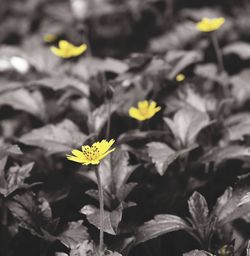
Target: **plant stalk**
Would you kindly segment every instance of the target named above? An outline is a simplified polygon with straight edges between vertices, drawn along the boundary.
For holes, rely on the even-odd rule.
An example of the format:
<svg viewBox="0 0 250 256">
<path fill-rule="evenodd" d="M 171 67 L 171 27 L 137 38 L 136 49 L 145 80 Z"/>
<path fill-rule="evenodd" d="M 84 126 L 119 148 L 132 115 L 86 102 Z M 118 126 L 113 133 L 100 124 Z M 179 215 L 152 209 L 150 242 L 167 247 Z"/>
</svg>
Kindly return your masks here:
<svg viewBox="0 0 250 256">
<path fill-rule="evenodd" d="M 100 228 L 99 246 L 99 256 L 103 256 L 104 234 L 104 201 L 103 190 L 101 182 L 101 178 L 98 169 L 98 167 L 95 167 L 95 173 L 97 178 L 98 188 L 99 201 L 100 207 L 100 222 L 99 220 Z"/>
<path fill-rule="evenodd" d="M 212 42 L 215 52 L 218 64 L 218 69 L 219 73 L 223 73 L 221 72 L 225 71 L 222 55 L 219 45 L 218 40 L 216 33 L 217 32 L 212 32 L 211 34 L 211 38 Z"/>
<path fill-rule="evenodd" d="M 107 99 L 108 109 L 108 118 L 107 122 L 106 135 L 106 139 L 108 140 L 110 135 L 111 121 L 111 113 L 112 101 L 111 99 Z"/>
</svg>

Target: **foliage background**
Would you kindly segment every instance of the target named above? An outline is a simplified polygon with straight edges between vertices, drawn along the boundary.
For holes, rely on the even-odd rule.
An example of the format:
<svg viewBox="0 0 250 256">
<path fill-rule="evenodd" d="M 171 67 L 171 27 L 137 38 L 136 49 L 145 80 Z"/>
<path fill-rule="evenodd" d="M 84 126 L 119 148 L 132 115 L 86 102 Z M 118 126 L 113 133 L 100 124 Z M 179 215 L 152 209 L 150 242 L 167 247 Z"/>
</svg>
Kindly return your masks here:
<svg viewBox="0 0 250 256">
<path fill-rule="evenodd" d="M 101 167 L 105 186 L 111 195 L 106 204 L 107 218 L 105 240 L 110 255 L 179 255 L 194 250 L 204 250 L 187 255 L 208 255 L 205 251 L 218 255 L 245 255 L 249 232 L 250 189 L 249 184 L 250 146 L 250 89 L 249 85 L 250 65 L 250 43 L 249 2 L 228 0 L 215 1 L 147 0 L 114 1 L 110 0 L 17 0 L 7 1 L 1 0 L 0 5 L 0 125 L 1 134 L 0 167 L 1 220 L 0 237 L 0 255 L 82 255 L 95 255 L 95 249 L 98 238 L 98 203 L 95 196 L 96 185 L 89 170 L 65 160 L 65 154 L 85 143 L 91 143 L 95 137 L 104 138 L 107 124 L 107 99 L 112 95 L 111 137 L 116 139 L 118 150 L 113 159 L 108 158 Z M 223 55 L 225 73 L 218 74 L 216 58 L 209 36 L 201 33 L 195 29 L 195 23 L 204 17 L 220 17 L 226 17 L 226 23 L 217 34 Z M 154 99 L 162 107 L 162 111 L 149 121 L 140 125 L 128 116 L 128 108 L 145 99 Z M 78 45 L 85 41 L 89 47 L 87 53 L 75 59 L 62 61 L 51 53 L 48 46 L 55 45 L 62 38 Z M 181 229 L 182 221 L 171 218 L 168 222 L 166 214 L 180 217 L 189 223 L 190 213 L 193 218 L 193 229 L 203 240 L 199 242 L 187 232 L 186 224 Z M 208 211 L 222 221 L 212 230 L 213 238 L 207 237 Z M 56 35 L 56 41 L 46 44 L 42 38 L 46 34 Z M 181 72 L 187 77 L 182 83 L 174 79 Z M 177 128 L 171 129 L 173 119 Z M 127 191 L 119 191 L 120 187 L 126 187 Z M 163 214 L 163 218 L 154 218 L 158 214 Z M 112 173 L 118 174 L 115 179 Z"/>
</svg>

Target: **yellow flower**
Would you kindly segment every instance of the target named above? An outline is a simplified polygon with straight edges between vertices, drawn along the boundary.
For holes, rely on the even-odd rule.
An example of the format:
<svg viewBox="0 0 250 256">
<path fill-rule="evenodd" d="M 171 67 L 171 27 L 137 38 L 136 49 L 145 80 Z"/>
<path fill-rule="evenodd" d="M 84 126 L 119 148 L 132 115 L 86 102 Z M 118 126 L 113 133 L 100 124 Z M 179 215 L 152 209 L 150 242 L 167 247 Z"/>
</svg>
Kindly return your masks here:
<svg viewBox="0 0 250 256">
<path fill-rule="evenodd" d="M 57 36 L 52 34 L 46 34 L 43 36 L 43 40 L 48 43 L 54 42 L 57 38 Z"/>
<path fill-rule="evenodd" d="M 219 17 L 221 18 L 204 18 L 199 22 L 196 25 L 196 27 L 199 31 L 204 32 L 211 32 L 217 30 L 224 24 L 225 20 L 223 17 Z"/>
<path fill-rule="evenodd" d="M 115 141 L 116 140 L 112 139 L 109 141 L 103 140 L 100 142 L 95 142 L 92 146 L 86 145 L 82 146 L 82 151 L 74 149 L 72 152 L 73 155 L 66 155 L 67 159 L 75 162 L 80 163 L 83 165 L 88 165 L 90 164 L 95 165 L 99 164 L 102 159 L 110 153 L 114 151 L 116 149 L 114 148 L 110 150 L 109 150 Z"/>
<path fill-rule="evenodd" d="M 182 81 L 186 79 L 184 78 L 186 78 L 184 74 L 181 73 L 176 76 L 176 80 L 177 82 L 181 82 Z"/>
<path fill-rule="evenodd" d="M 140 121 L 144 121 L 144 120 L 152 118 L 155 114 L 161 110 L 161 107 L 159 106 L 156 107 L 156 105 L 157 105 L 155 101 L 151 101 L 150 105 L 149 103 L 146 99 L 145 101 L 142 101 L 138 102 L 138 108 L 132 107 L 129 109 L 129 113 L 130 117 L 131 117 Z"/>
<path fill-rule="evenodd" d="M 78 56 L 85 52 L 87 48 L 87 45 L 85 44 L 79 45 L 81 46 L 76 46 L 72 44 L 65 40 L 60 40 L 59 43 L 59 48 L 55 47 L 56 46 L 51 46 L 50 48 L 53 53 L 59 57 L 64 58 L 69 58 Z"/>
</svg>

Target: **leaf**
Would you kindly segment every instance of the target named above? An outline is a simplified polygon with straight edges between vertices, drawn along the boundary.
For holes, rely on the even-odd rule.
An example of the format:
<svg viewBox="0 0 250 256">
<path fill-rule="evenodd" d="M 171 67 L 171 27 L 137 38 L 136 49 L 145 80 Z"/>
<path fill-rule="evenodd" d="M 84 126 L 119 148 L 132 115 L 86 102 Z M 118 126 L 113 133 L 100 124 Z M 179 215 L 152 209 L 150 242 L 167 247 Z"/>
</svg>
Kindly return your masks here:
<svg viewBox="0 0 250 256">
<path fill-rule="evenodd" d="M 218 216 L 222 213 L 221 212 L 232 196 L 233 189 L 231 188 L 233 187 L 230 187 L 226 189 L 222 195 L 218 198 L 215 206 L 214 207 L 213 211 L 211 215 L 214 216 Z"/>
<path fill-rule="evenodd" d="M 99 172 L 101 177 L 102 185 L 104 189 L 108 194 L 117 196 L 118 192 L 120 197 L 121 196 L 121 192 L 119 192 L 121 188 L 126 184 L 128 179 L 137 166 L 130 166 L 128 162 L 129 158 L 128 153 L 125 151 L 119 148 L 120 149 L 117 149 L 111 154 L 106 157 L 101 162 L 99 166 Z M 95 182 L 97 183 L 96 177 L 94 172 L 87 172 L 82 175 L 86 176 L 91 179 Z"/>
<path fill-rule="evenodd" d="M 184 253 L 183 256 L 216 256 L 208 252 L 201 250 L 194 250 L 187 253 Z"/>
<path fill-rule="evenodd" d="M 195 74 L 205 78 L 213 81 L 217 81 L 218 71 L 217 66 L 213 63 L 206 63 L 208 64 L 197 65 L 194 70 Z"/>
<path fill-rule="evenodd" d="M 191 228 L 187 222 L 178 216 L 166 214 L 161 214 L 163 215 L 156 215 L 154 219 L 150 221 L 145 223 L 137 229 L 135 237 L 135 243 L 137 244 L 145 242 L 149 240 L 168 233 L 171 232 L 175 231 L 184 230 L 188 232 L 192 229 Z"/>
<path fill-rule="evenodd" d="M 163 143 L 157 142 L 152 142 L 147 144 L 148 149 L 148 153 L 156 167 L 157 170 L 160 175 L 164 175 L 165 171 L 167 170 L 168 166 L 176 160 L 179 155 L 178 152 L 172 149 L 167 145 Z"/>
<path fill-rule="evenodd" d="M 174 29 L 159 37 L 152 40 L 151 39 L 150 45 L 150 49 L 154 52 L 164 52 L 167 50 L 172 49 L 170 50 L 177 49 L 183 49 L 186 45 L 195 41 L 199 34 L 199 32 L 195 27 L 193 22 L 189 21 L 185 21 L 175 26 Z"/>
<path fill-rule="evenodd" d="M 243 140 L 245 135 L 249 135 L 250 133 L 250 117 L 248 112 L 243 112 L 239 114 L 233 115 L 225 120 L 224 119 L 224 124 L 226 131 L 225 139 L 230 141 Z"/>
<path fill-rule="evenodd" d="M 206 224 L 208 220 L 209 211 L 208 206 L 206 200 L 199 192 L 195 191 L 189 199 L 188 202 L 189 211 L 191 216 L 194 223 L 195 224 L 197 224 L 197 227 L 200 228 L 200 225 L 203 229 L 204 225 L 205 224 Z"/>
<path fill-rule="evenodd" d="M 95 133 L 99 133 L 107 121 L 108 119 L 108 105 L 106 104 L 104 104 L 94 110 L 92 113 L 91 111 L 88 117 L 88 122 L 90 129 L 91 131 L 92 129 Z M 111 109 L 111 114 L 116 111 L 117 107 L 119 107 L 115 104 L 112 104 Z"/>
<path fill-rule="evenodd" d="M 76 247 L 71 249 L 70 252 L 69 256 L 94 256 L 95 246 L 93 242 L 93 241 L 86 240 L 84 241 L 76 246 Z M 67 256 L 68 256 L 68 254 L 64 255 Z"/>
<path fill-rule="evenodd" d="M 195 63 L 201 61 L 203 57 L 202 53 L 197 51 L 188 51 L 184 52 L 183 50 L 183 55 L 174 67 L 168 76 L 170 79 L 174 79 L 180 72 L 190 65 Z"/>
<path fill-rule="evenodd" d="M 220 147 L 216 147 L 212 149 L 203 156 L 200 160 L 201 161 L 206 163 L 207 162 L 214 162 L 216 166 L 222 163 L 227 160 L 232 159 L 237 159 L 244 160 L 244 159 L 249 157 L 250 155 L 250 148 L 244 147 L 246 146 L 234 145 L 227 145 L 229 146 Z"/>
<path fill-rule="evenodd" d="M 104 231 L 112 235 L 116 235 L 118 230 L 118 226 L 121 220 L 122 216 L 122 212 L 123 208 L 122 205 L 119 205 L 116 209 L 111 212 L 107 211 L 104 212 Z M 80 211 L 81 213 L 86 215 L 89 222 L 93 225 L 99 229 L 100 229 L 100 210 L 94 206 L 90 205 L 85 205 Z"/>
<path fill-rule="evenodd" d="M 41 128 L 35 129 L 28 133 L 23 135 L 18 140 L 24 144 L 42 148 L 47 151 L 51 154 L 58 153 L 63 153 L 71 151 L 73 147 L 74 148 L 80 147 L 84 142 L 87 136 L 80 132 L 79 128 L 71 121 L 66 119 L 61 122 L 55 125 L 51 124 L 44 126 Z"/>
<path fill-rule="evenodd" d="M 87 229 L 87 228 L 82 225 L 82 221 L 75 221 L 77 222 L 72 222 L 68 223 L 67 228 L 67 229 L 62 232 L 57 238 L 61 242 L 68 247 L 68 248 L 73 249 L 85 241 L 90 239 Z"/>
<path fill-rule="evenodd" d="M 34 162 L 32 162 L 25 165 L 21 166 L 18 165 L 10 167 L 7 173 L 7 184 L 6 191 L 4 194 L 5 198 L 6 197 L 19 188 L 21 188 L 24 184 L 24 180 L 28 177 L 30 176 L 30 172 L 32 169 L 34 165 Z"/>
<path fill-rule="evenodd" d="M 218 213 L 218 221 L 220 225 L 223 225 L 236 219 L 242 217 L 248 213 L 249 213 L 250 209 L 250 177 L 249 175 L 244 178 L 240 180 L 239 181 L 236 187 L 233 191 L 233 192 L 229 194 L 230 197 L 219 212 Z"/>
<path fill-rule="evenodd" d="M 30 231 L 34 235 L 44 238 L 43 228 L 48 224 L 51 219 L 51 210 L 49 205 L 47 201 L 43 198 L 38 198 L 34 193 L 27 191 L 16 195 L 14 197 L 7 201 L 7 207 L 18 222 L 19 226 Z"/>
<path fill-rule="evenodd" d="M 180 139 L 180 140 L 184 146 L 192 145 L 194 143 L 197 136 L 202 129 L 210 124 L 209 120 L 209 116 L 205 113 L 199 111 L 193 108 L 186 107 L 181 109 L 175 113 L 173 120 L 172 120 L 168 118 L 164 118 L 164 120 L 167 124 L 175 136 L 175 137 Z"/>
<path fill-rule="evenodd" d="M 70 88 L 75 89 L 79 96 L 79 92 L 84 95 L 87 96 L 89 96 L 89 85 L 88 85 L 80 80 L 73 77 L 63 76 L 65 75 L 58 75 L 56 76 L 49 77 L 45 78 L 42 78 L 42 79 L 29 82 L 30 85 L 37 86 L 42 86 L 50 88 L 55 91 L 61 90 L 63 89 Z"/>
<path fill-rule="evenodd" d="M 34 96 L 34 95 L 27 90 L 23 88 L 19 88 L 21 89 L 16 89 L 18 90 L 4 92 L 0 94 L 0 105 L 7 105 L 17 110 L 21 110 L 25 112 L 29 113 L 43 120 L 45 117 L 45 109 L 41 102 L 38 101 Z"/>
<path fill-rule="evenodd" d="M 239 42 L 235 42 L 231 44 L 230 44 L 223 48 L 223 52 L 225 55 L 230 54 L 234 54 L 238 56 L 243 60 L 247 60 L 250 59 L 250 44 L 245 42 L 237 41 Z"/>
<path fill-rule="evenodd" d="M 78 70 L 80 66 L 83 67 L 87 68 L 89 75 L 89 77 L 95 76 L 100 72 L 112 72 L 116 74 L 120 74 L 126 72 L 128 69 L 128 65 L 124 62 L 116 59 L 110 58 L 103 59 L 91 57 L 92 58 L 84 58 L 78 65 Z"/>
<path fill-rule="evenodd" d="M 249 73 L 250 69 L 244 69 L 244 70 L 240 72 L 240 73 L 233 76 L 232 76 L 230 81 L 232 85 L 232 94 L 237 101 L 239 105 L 243 105 L 244 103 L 250 99 L 250 91 L 249 80 L 250 78 Z"/>
</svg>

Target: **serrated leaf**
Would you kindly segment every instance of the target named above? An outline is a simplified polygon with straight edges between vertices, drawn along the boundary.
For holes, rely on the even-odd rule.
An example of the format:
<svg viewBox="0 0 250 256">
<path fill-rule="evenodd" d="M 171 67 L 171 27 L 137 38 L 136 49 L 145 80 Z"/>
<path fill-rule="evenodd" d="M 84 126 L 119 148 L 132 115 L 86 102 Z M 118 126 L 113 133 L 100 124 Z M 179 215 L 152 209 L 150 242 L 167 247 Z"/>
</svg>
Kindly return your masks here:
<svg viewBox="0 0 250 256">
<path fill-rule="evenodd" d="M 29 113 L 41 119 L 45 118 L 45 109 L 41 102 L 36 99 L 32 93 L 31 93 L 27 90 L 23 88 L 19 88 L 19 89 L 12 91 L 8 91 L 0 94 L 0 105 L 7 105 L 17 110 L 21 110 L 25 112 Z"/>
<path fill-rule="evenodd" d="M 113 195 L 117 195 L 118 192 L 121 197 L 121 192 L 119 192 L 122 187 L 126 184 L 128 179 L 137 166 L 130 166 L 128 162 L 129 158 L 128 153 L 120 148 L 115 150 L 112 154 L 107 156 L 106 158 L 102 160 L 99 166 L 99 171 L 101 178 L 103 188 L 106 190 L 108 194 Z M 83 174 L 83 175 L 88 177 L 97 183 L 97 180 L 94 172 L 87 172 Z"/>
<path fill-rule="evenodd" d="M 163 143 L 159 142 L 152 142 L 147 144 L 148 149 L 148 153 L 156 167 L 157 170 L 160 175 L 164 175 L 165 171 L 167 170 L 168 166 L 176 160 L 179 155 L 177 151 L 174 150 L 167 145 Z"/>
<path fill-rule="evenodd" d="M 225 120 L 224 121 L 224 125 L 226 128 L 225 139 L 230 141 L 243 140 L 245 135 L 249 135 L 250 133 L 250 113 L 246 112 L 242 112 L 242 113 L 234 115 L 233 115 Z"/>
<path fill-rule="evenodd" d="M 201 130 L 205 127 L 209 125 L 209 116 L 205 113 L 199 111 L 194 108 L 188 107 L 187 108 L 183 108 L 176 112 L 174 116 L 173 120 L 172 120 L 168 118 L 164 118 L 164 120 L 167 124 L 177 139 L 178 137 L 182 143 L 182 144 L 186 146 L 191 145 L 194 143 L 197 136 Z"/>
<path fill-rule="evenodd" d="M 62 232 L 57 238 L 59 240 L 70 249 L 74 249 L 77 246 L 85 241 L 90 239 L 87 229 L 87 228 L 82 225 L 82 221 L 75 221 L 77 222 L 72 222 L 68 223 L 67 228 L 67 229 Z"/>
<path fill-rule="evenodd" d="M 195 63 L 201 61 L 203 57 L 202 53 L 198 51 L 187 51 L 185 52 L 183 51 L 184 54 L 183 55 L 173 68 L 169 75 L 167 76 L 171 79 L 174 79 L 180 72 L 190 65 Z"/>
<path fill-rule="evenodd" d="M 43 198 L 39 198 L 32 192 L 27 191 L 20 194 L 15 195 L 15 196 L 7 201 L 7 206 L 10 211 L 17 221 L 19 226 L 30 231 L 32 234 L 46 239 L 43 229 L 48 224 L 51 219 L 51 210 L 49 205 L 47 201 Z"/>
<path fill-rule="evenodd" d="M 244 103 L 250 99 L 250 93 L 249 80 L 250 78 L 249 73 L 249 69 L 244 69 L 244 70 L 237 74 L 231 77 L 230 81 L 232 85 L 232 94 L 233 96 L 237 101 L 239 105 L 243 105 Z"/>
<path fill-rule="evenodd" d="M 108 105 L 106 104 L 104 104 L 102 105 L 94 110 L 94 111 L 89 113 L 88 120 L 88 124 L 91 130 L 92 130 L 96 133 L 99 133 L 107 121 L 108 119 Z M 116 111 L 117 107 L 117 105 L 116 104 L 112 104 L 111 109 L 111 114 Z"/>
<path fill-rule="evenodd" d="M 86 96 L 89 96 L 89 86 L 85 83 L 73 77 L 70 77 L 61 75 L 59 76 L 55 76 L 39 79 L 41 80 L 32 81 L 28 84 L 35 86 L 42 86 L 50 88 L 55 91 L 60 90 L 67 88 L 73 88 L 82 94 Z"/>
<path fill-rule="evenodd" d="M 203 226 L 206 224 L 207 224 L 209 212 L 208 206 L 206 200 L 199 192 L 195 191 L 189 199 L 188 202 L 189 211 L 193 221 L 199 228 L 199 225 Z"/>
<path fill-rule="evenodd" d="M 111 212 L 107 211 L 104 211 L 104 231 L 112 235 L 116 235 L 118 228 L 118 226 L 121 220 L 122 216 L 122 212 L 123 208 L 122 205 L 119 205 L 116 209 Z M 87 205 L 83 207 L 80 212 L 86 215 L 89 222 L 93 225 L 99 229 L 100 229 L 100 210 L 94 206 L 91 205 Z"/>
<path fill-rule="evenodd" d="M 227 145 L 229 146 L 221 147 L 216 147 L 212 149 L 203 156 L 200 160 L 201 161 L 206 163 L 207 162 L 214 162 L 216 166 L 222 163 L 227 160 L 232 159 L 239 159 L 244 160 L 244 159 L 249 157 L 250 155 L 250 148 L 244 147 L 246 146 L 234 145 Z"/>
<path fill-rule="evenodd" d="M 208 252 L 201 250 L 194 250 L 187 253 L 184 253 L 183 256 L 216 256 Z"/>
<path fill-rule="evenodd" d="M 191 228 L 187 222 L 178 216 L 166 214 L 161 214 L 163 215 L 156 215 L 154 219 L 150 221 L 145 223 L 137 229 L 135 237 L 135 243 L 137 244 L 145 242 L 149 240 L 168 233 L 170 232 L 182 230 L 189 231 L 191 230 Z"/>
<path fill-rule="evenodd" d="M 42 148 L 52 154 L 57 153 L 63 153 L 71 151 L 73 147 L 74 148 L 80 147 L 84 142 L 87 137 L 85 134 L 81 133 L 79 129 L 72 121 L 66 119 L 61 122 L 55 125 L 51 124 L 44 126 L 41 128 L 35 129 L 28 133 L 24 135 L 18 140 L 24 144 Z"/>
<path fill-rule="evenodd" d="M 24 185 L 24 180 L 30 176 L 30 172 L 32 169 L 34 165 L 34 162 L 30 163 L 21 166 L 18 165 L 10 167 L 7 173 L 7 182 L 6 193 L 3 195 L 6 197 L 16 190 Z"/>
<path fill-rule="evenodd" d="M 76 247 L 70 250 L 70 254 L 69 256 L 94 256 L 95 250 L 95 246 L 93 242 L 93 241 L 86 240 L 84 241 L 76 246 Z M 68 256 L 69 255 L 67 254 L 64 256 Z"/>
<path fill-rule="evenodd" d="M 238 218 L 242 217 L 248 213 L 249 213 L 250 209 L 250 177 L 248 176 L 239 181 L 236 187 L 233 191 L 231 196 L 227 201 L 223 208 L 220 211 L 218 215 L 218 221 L 220 225 L 222 225 L 232 221 Z"/>
</svg>

